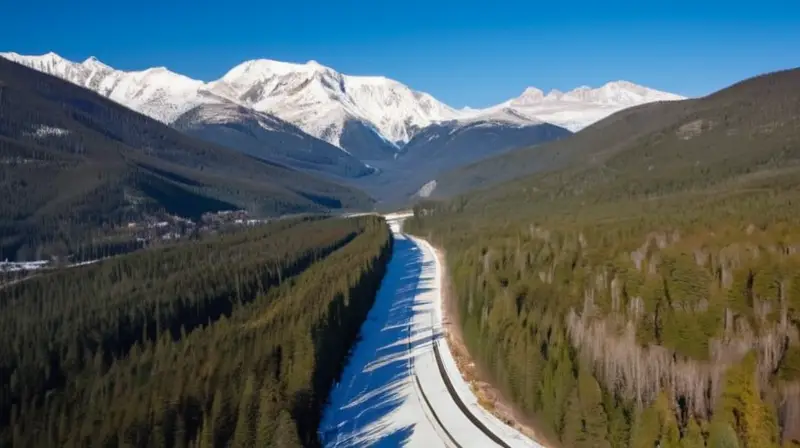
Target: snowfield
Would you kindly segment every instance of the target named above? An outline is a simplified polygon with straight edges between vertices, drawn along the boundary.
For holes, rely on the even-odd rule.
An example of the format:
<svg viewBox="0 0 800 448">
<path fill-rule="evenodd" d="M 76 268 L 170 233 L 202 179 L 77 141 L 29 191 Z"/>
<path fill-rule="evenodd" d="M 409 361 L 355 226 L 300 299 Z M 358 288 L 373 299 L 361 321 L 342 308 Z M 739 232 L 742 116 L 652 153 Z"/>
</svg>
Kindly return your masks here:
<svg viewBox="0 0 800 448">
<path fill-rule="evenodd" d="M 315 61 L 304 63 L 290 63 L 266 59 L 246 61 L 232 68 L 220 79 L 208 82 L 194 79 L 161 67 L 129 72 L 115 69 L 91 57 L 82 62 L 73 62 L 53 53 L 31 56 L 8 52 L 0 56 L 93 90 L 117 102 L 165 123 L 171 123 L 184 113 L 202 104 L 236 104 L 259 112 L 272 114 L 301 128 L 305 132 L 347 151 L 340 139 L 348 123 L 359 123 L 396 148 L 406 145 L 421 129 L 432 124 L 453 121 L 463 122 L 466 127 L 476 121 L 491 123 L 497 122 L 525 125 L 547 122 L 576 131 L 625 108 L 654 101 L 679 100 L 682 96 L 652 89 L 621 80 L 607 83 L 595 90 L 585 85 L 564 93 L 554 89 L 546 94 L 538 88 L 528 87 L 520 96 L 483 109 L 453 108 L 424 92 L 416 91 L 397 81 L 381 76 L 355 76 L 340 73 Z"/>
<path fill-rule="evenodd" d="M 431 448 L 438 447 L 485 447 L 489 446 L 534 447 L 541 446 L 501 422 L 479 406 L 467 383 L 461 378 L 442 333 L 441 288 L 442 267 L 433 248 L 425 241 L 401 233 L 402 222 L 409 214 L 387 215 L 394 234 L 394 248 L 392 257 L 374 305 L 361 329 L 359 342 L 354 347 L 340 382 L 332 392 L 320 426 L 320 437 L 325 447 L 404 446 Z M 456 395 L 466 406 L 462 409 L 448 389 L 437 361 L 434 346 L 438 348 L 442 364 Z M 476 425 L 476 421 L 489 430 L 490 435 Z"/>
</svg>

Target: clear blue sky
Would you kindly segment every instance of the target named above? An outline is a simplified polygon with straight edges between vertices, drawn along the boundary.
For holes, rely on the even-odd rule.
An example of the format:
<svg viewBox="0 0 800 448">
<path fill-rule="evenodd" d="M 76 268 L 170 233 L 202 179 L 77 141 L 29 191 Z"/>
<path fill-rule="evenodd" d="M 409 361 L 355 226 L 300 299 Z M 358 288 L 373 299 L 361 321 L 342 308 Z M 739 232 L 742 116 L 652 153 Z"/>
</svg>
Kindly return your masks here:
<svg viewBox="0 0 800 448">
<path fill-rule="evenodd" d="M 595 86 L 611 80 L 622 79 L 690 96 L 705 94 L 739 80 L 766 71 L 800 66 L 800 1 L 639 0 L 635 1 L 551 0 L 547 2 L 526 1 L 378 0 L 303 1 L 299 0 L 225 1 L 151 0 L 125 1 L 10 0 L 3 5 L 0 50 L 33 55 L 53 51 L 76 61 L 93 55 L 112 66 L 127 70 L 161 66 L 203 80 L 216 79 L 242 60 L 264 58 L 301 62 L 313 59 L 347 74 L 382 74 L 429 93 L 454 106 L 487 106 L 517 95 L 527 86 L 565 90 L 584 84 Z"/>
</svg>

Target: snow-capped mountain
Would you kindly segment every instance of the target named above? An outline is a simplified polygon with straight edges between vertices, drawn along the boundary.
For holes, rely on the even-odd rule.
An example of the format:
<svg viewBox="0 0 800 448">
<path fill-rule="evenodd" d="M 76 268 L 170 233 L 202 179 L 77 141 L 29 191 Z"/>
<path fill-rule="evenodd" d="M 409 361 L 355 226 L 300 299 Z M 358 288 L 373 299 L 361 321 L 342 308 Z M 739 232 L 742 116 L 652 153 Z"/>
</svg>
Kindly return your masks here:
<svg viewBox="0 0 800 448">
<path fill-rule="evenodd" d="M 421 130 L 403 148 L 397 163 L 419 173 L 424 171 L 429 175 L 435 175 L 437 171 L 444 171 L 475 162 L 484 158 L 517 148 L 535 145 L 566 137 L 572 134 L 569 130 L 537 119 L 528 117 L 512 109 L 507 108 L 483 113 L 475 116 L 434 123 Z"/>
<path fill-rule="evenodd" d="M 25 56 L 14 53 L 0 53 L 0 56 L 91 89 L 133 109 L 166 123 L 171 123 L 182 114 L 201 104 L 220 104 L 231 101 L 258 111 L 270 113 L 298 126 L 306 132 L 351 152 L 360 152 L 362 156 L 380 158 L 392 155 L 420 129 L 434 122 L 458 117 L 458 112 L 425 93 L 414 91 L 399 82 L 383 77 L 344 75 L 312 61 L 302 65 L 262 59 L 245 62 L 233 68 L 219 80 L 206 83 L 170 71 L 163 67 L 131 72 L 116 70 L 92 57 L 80 63 L 67 60 L 54 53 L 37 56 Z M 358 145 L 383 146 L 380 150 L 371 152 L 347 147 L 343 140 L 349 141 L 351 146 Z"/>
<path fill-rule="evenodd" d="M 358 159 L 327 142 L 309 135 L 296 126 L 269 114 L 261 113 L 249 108 L 229 102 L 225 104 L 201 104 L 183 114 L 172 123 L 173 127 L 190 135 L 241 151 L 259 158 L 314 172 L 333 175 L 344 178 L 358 177 L 370 174 L 375 171 Z"/>
<path fill-rule="evenodd" d="M 199 104 L 221 101 L 202 91 L 204 83 L 170 71 L 163 67 L 150 68 L 146 70 L 128 72 L 117 70 L 91 57 L 80 63 L 67 60 L 52 52 L 41 56 L 25 56 L 14 53 L 0 53 L 0 56 L 38 70 L 61 78 L 99 93 L 117 102 L 162 122 L 169 123 L 183 113 Z"/>
<path fill-rule="evenodd" d="M 652 102 L 685 99 L 681 96 L 644 87 L 625 81 L 608 82 L 597 90 L 583 85 L 566 93 L 554 90 L 545 95 L 543 91 L 530 86 L 518 97 L 487 109 L 471 112 L 478 115 L 491 111 L 510 109 L 523 115 L 561 126 L 572 131 L 577 131 L 616 112 L 629 107 Z"/>
<path fill-rule="evenodd" d="M 235 103 L 259 112 L 269 113 L 297 126 L 307 133 L 330 143 L 363 160 L 390 159 L 422 129 L 433 124 L 458 120 L 465 122 L 495 120 L 500 116 L 523 122 L 537 123 L 543 121 L 576 131 L 624 108 L 653 101 L 682 99 L 680 96 L 647 88 L 625 81 L 610 82 L 596 89 L 584 86 L 565 93 L 554 90 L 547 94 L 533 87 L 526 89 L 521 96 L 485 109 L 453 109 L 426 93 L 415 91 L 396 81 L 384 77 L 346 75 L 313 61 L 299 64 L 263 59 L 247 61 L 231 69 L 221 79 L 207 83 L 172 72 L 163 67 L 127 72 L 114 69 L 92 57 L 80 63 L 69 61 L 53 53 L 37 56 L 24 56 L 14 53 L 0 53 L 4 57 L 94 90 L 122 104 L 166 123 L 171 123 L 181 115 L 199 105 Z"/>
<path fill-rule="evenodd" d="M 299 126 L 311 134 L 340 146 L 342 134 L 348 121 L 360 121 L 391 143 L 401 145 L 407 142 L 417 130 L 432 123 L 457 117 L 458 112 L 425 93 L 417 92 L 398 82 L 384 77 L 358 76 L 344 75 L 314 61 L 303 64 L 294 64 L 263 59 L 245 62 L 233 68 L 219 80 L 209 84 L 209 91 L 249 106 L 256 110 L 273 113 Z"/>
</svg>

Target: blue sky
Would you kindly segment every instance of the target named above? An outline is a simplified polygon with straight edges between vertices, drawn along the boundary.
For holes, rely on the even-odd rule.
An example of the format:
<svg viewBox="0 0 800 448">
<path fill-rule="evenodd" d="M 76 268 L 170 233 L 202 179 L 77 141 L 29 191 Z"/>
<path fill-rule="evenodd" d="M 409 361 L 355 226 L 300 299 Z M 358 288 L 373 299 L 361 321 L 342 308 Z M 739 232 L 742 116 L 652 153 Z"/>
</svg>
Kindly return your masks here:
<svg viewBox="0 0 800 448">
<path fill-rule="evenodd" d="M 800 66 L 800 0 L 725 1 L 643 0 L 636 2 L 579 0 L 539 2 L 533 1 L 372 0 L 308 1 L 291 0 L 237 1 L 140 0 L 132 2 L 41 0 L 6 1 L 0 33 L 0 50 L 39 55 L 50 50 L 77 61 L 92 55 L 115 67 L 128 70 L 160 66 L 203 80 L 215 79 L 243 60 L 261 57 L 303 63 L 311 58 L 347 74 L 384 75 L 429 93 L 454 106 L 483 107 L 519 95 L 526 86 L 565 90 L 584 84 L 596 86 L 611 80 L 622 79 L 689 96 L 703 95 L 747 77 L 767 71 Z"/>
</svg>

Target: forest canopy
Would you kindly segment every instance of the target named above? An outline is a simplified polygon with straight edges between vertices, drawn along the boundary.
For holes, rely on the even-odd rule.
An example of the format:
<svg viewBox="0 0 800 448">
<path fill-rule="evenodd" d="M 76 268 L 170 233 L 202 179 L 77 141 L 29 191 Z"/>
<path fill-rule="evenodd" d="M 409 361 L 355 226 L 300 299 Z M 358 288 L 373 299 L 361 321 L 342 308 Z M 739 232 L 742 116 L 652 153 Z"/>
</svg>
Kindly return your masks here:
<svg viewBox="0 0 800 448">
<path fill-rule="evenodd" d="M 539 431 L 567 447 L 629 446 L 634 447 L 769 447 L 800 446 L 800 99 L 800 69 L 753 78 L 702 99 L 648 105 L 621 112 L 563 141 L 515 152 L 479 165 L 486 167 L 549 163 L 541 172 L 445 201 L 420 202 L 407 229 L 430 239 L 446 251 L 465 343 L 481 368 L 522 413 L 537 423 Z"/>
<path fill-rule="evenodd" d="M 285 220 L 231 234 L 120 256 L 95 264 L 44 274 L 7 286 L 0 291 L 0 355 L 0 446 L 163 446 L 168 447 L 255 446 L 315 446 L 321 409 L 374 299 L 391 252 L 391 236 L 385 222 L 376 216 L 353 219 L 321 219 Z"/>
</svg>

